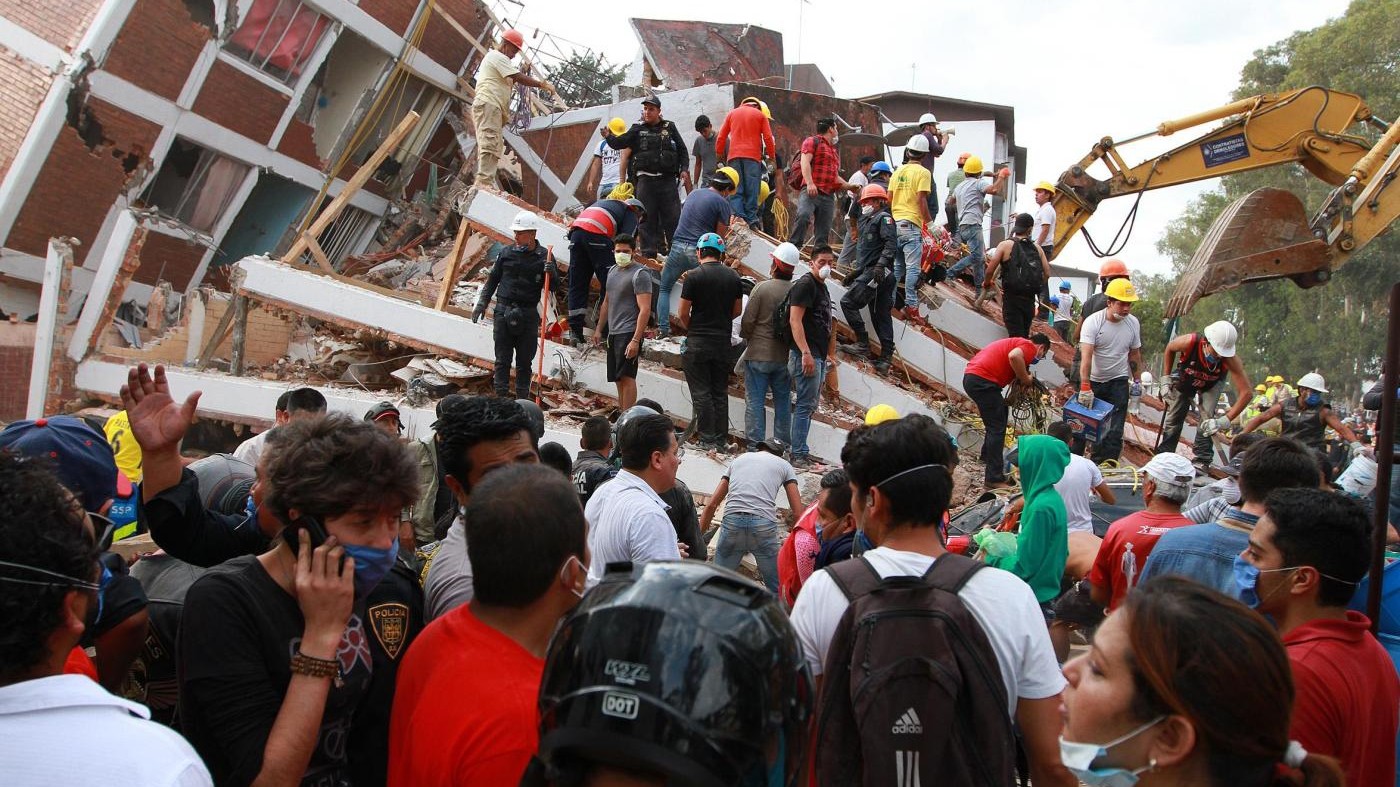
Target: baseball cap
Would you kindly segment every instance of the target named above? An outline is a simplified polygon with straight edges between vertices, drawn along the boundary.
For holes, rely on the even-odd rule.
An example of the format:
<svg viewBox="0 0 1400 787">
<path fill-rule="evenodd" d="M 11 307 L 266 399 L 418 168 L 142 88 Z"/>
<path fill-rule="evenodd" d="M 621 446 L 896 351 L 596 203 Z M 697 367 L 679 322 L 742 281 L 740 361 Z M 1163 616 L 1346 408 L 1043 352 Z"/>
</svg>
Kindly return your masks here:
<svg viewBox="0 0 1400 787">
<path fill-rule="evenodd" d="M 781 457 L 788 451 L 788 444 L 779 438 L 775 437 L 769 437 L 759 442 L 758 447 Z"/>
<path fill-rule="evenodd" d="M 58 480 L 77 496 L 87 512 L 99 512 L 106 503 L 116 497 L 118 471 L 113 452 L 105 437 L 80 419 L 72 416 L 61 415 L 52 417 L 12 422 L 0 434 L 0 449 L 8 449 L 21 456 L 49 461 Z"/>
<path fill-rule="evenodd" d="M 661 102 L 657 96 L 649 94 L 640 102 L 644 105 L 650 105 L 659 108 L 661 107 Z"/>
<path fill-rule="evenodd" d="M 1184 487 L 1190 484 L 1195 476 L 1195 470 L 1189 459 L 1175 453 L 1158 453 L 1142 468 L 1142 472 L 1158 483 L 1180 487 Z"/>
</svg>

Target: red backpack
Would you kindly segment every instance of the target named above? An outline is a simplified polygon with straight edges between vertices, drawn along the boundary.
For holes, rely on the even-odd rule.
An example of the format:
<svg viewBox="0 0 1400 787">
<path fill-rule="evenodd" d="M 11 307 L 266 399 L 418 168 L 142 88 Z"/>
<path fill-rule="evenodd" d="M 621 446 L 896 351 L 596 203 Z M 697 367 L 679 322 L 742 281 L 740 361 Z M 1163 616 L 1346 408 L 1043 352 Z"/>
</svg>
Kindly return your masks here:
<svg viewBox="0 0 1400 787">
<path fill-rule="evenodd" d="M 799 531 L 805 531 L 816 539 L 817 505 L 814 503 L 805 510 L 781 545 L 777 560 L 779 583 L 779 598 L 787 609 L 791 609 L 803 584 L 798 567 L 798 558 L 796 544 L 796 537 Z M 814 562 L 815 554 L 809 559 Z"/>
</svg>

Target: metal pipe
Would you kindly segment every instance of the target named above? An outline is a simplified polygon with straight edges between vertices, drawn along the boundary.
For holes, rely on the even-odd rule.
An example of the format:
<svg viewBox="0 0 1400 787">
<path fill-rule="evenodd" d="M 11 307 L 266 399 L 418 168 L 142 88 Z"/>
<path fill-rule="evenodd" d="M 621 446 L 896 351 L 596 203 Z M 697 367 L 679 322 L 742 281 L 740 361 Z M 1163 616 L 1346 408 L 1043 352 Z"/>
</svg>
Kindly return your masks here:
<svg viewBox="0 0 1400 787">
<path fill-rule="evenodd" d="M 1275 97 L 1266 96 L 1243 99 L 1220 107 L 1162 123 L 1157 128 L 1157 134 L 1161 136 L 1168 136 L 1178 131 L 1248 111 L 1265 102 Z"/>
<path fill-rule="evenodd" d="M 1391 287 L 1389 302 L 1389 326 L 1385 358 L 1383 362 L 1381 409 L 1376 442 L 1386 441 L 1388 445 L 1383 450 L 1378 446 L 1378 466 L 1373 515 L 1373 541 L 1367 603 L 1367 611 L 1373 635 L 1379 633 L 1380 610 L 1385 563 L 1385 549 L 1392 478 L 1394 470 L 1394 441 L 1397 400 L 1396 391 L 1400 381 L 1400 329 L 1400 282 Z"/>
</svg>

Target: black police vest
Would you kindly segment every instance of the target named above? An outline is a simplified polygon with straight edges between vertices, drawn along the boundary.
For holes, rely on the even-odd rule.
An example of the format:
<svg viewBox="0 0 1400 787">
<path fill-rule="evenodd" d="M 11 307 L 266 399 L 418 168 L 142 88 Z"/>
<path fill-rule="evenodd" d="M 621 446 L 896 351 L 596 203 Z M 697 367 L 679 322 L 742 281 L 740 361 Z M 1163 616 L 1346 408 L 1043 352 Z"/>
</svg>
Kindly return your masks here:
<svg viewBox="0 0 1400 787">
<path fill-rule="evenodd" d="M 543 288 L 546 254 L 544 247 L 538 246 L 531 251 L 512 246 L 500 251 L 496 264 L 502 266 L 502 274 L 496 296 L 499 302 L 517 306 L 532 306 L 540 301 Z"/>
<path fill-rule="evenodd" d="M 632 163 L 638 173 L 667 174 L 674 174 L 678 171 L 679 159 L 676 147 L 679 141 L 672 132 L 674 127 L 671 123 L 664 121 L 654 126 L 638 125 Z"/>
</svg>

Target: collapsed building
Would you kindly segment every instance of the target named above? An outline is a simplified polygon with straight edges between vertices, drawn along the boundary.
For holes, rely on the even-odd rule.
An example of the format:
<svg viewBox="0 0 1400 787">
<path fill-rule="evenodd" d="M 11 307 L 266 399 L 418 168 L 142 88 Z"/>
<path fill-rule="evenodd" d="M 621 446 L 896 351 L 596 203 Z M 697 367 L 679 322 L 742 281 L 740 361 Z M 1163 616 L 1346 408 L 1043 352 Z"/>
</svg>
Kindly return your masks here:
<svg viewBox="0 0 1400 787">
<path fill-rule="evenodd" d="M 861 155 L 887 156 L 886 138 L 922 100 L 960 132 L 955 146 L 977 145 L 1024 184 L 1025 150 L 1016 146 L 1011 108 L 910 94 L 841 99 L 813 64 L 784 65 L 780 34 L 752 26 L 632 19 L 639 54 L 607 104 L 555 111 L 529 96 L 504 136 L 513 162 L 502 189 L 470 189 L 474 142 L 461 117 L 471 100 L 470 78 L 505 17 L 477 0 L 243 0 L 85 0 L 54 14 L 1 0 L 0 67 L 26 117 L 6 119 L 0 141 L 0 304 L 11 320 L 0 325 L 0 367 L 32 385 L 0 393 L 0 421 L 99 402 L 114 404 L 130 363 L 164 363 L 176 392 L 202 389 L 201 413 L 211 426 L 190 441 L 197 450 L 225 450 L 248 430 L 269 425 L 276 396 L 291 386 L 314 385 L 340 410 L 359 413 L 384 398 L 400 404 L 408 436 L 429 434 L 435 399 L 451 391 L 488 392 L 492 328 L 469 321 L 480 283 L 518 210 L 540 214 L 539 240 L 568 268 L 567 215 L 589 200 L 585 183 L 599 129 L 612 117 L 637 118 L 642 97 L 654 92 L 691 143 L 691 119 L 703 113 L 718 121 L 745 96 L 756 96 L 772 109 L 779 157 L 791 155 L 823 116 L 842 124 L 842 170 L 854 170 Z M 998 318 L 957 286 L 923 291 L 922 320 L 896 319 L 897 364 L 889 377 L 858 361 L 843 362 L 812 426 L 811 453 L 831 462 L 867 407 L 880 402 L 942 420 L 972 457 L 982 436 L 960 384 L 968 361 L 981 346 L 1007 335 Z M 615 407 L 603 357 L 544 340 L 539 383 L 551 413 L 550 438 L 577 448 L 577 420 Z M 638 387 L 682 424 L 693 415 L 673 344 L 649 341 Z M 762 280 L 776 241 L 753 228 L 737 227 L 728 242 L 745 274 Z M 1161 412 L 1146 401 L 1126 433 L 1129 459 L 1145 460 Z M 713 488 L 723 470 L 718 460 L 703 457 L 685 462 L 681 475 L 701 495 Z M 1072 349 L 1058 342 L 1043 382 L 1061 387 Z M 743 385 L 732 385 L 729 400 L 731 430 L 743 433 Z M 1014 192 L 993 206 L 993 238 L 1009 218 Z M 830 293 L 839 301 L 845 287 L 833 279 Z M 563 309 L 546 304 L 546 324 Z"/>
</svg>

